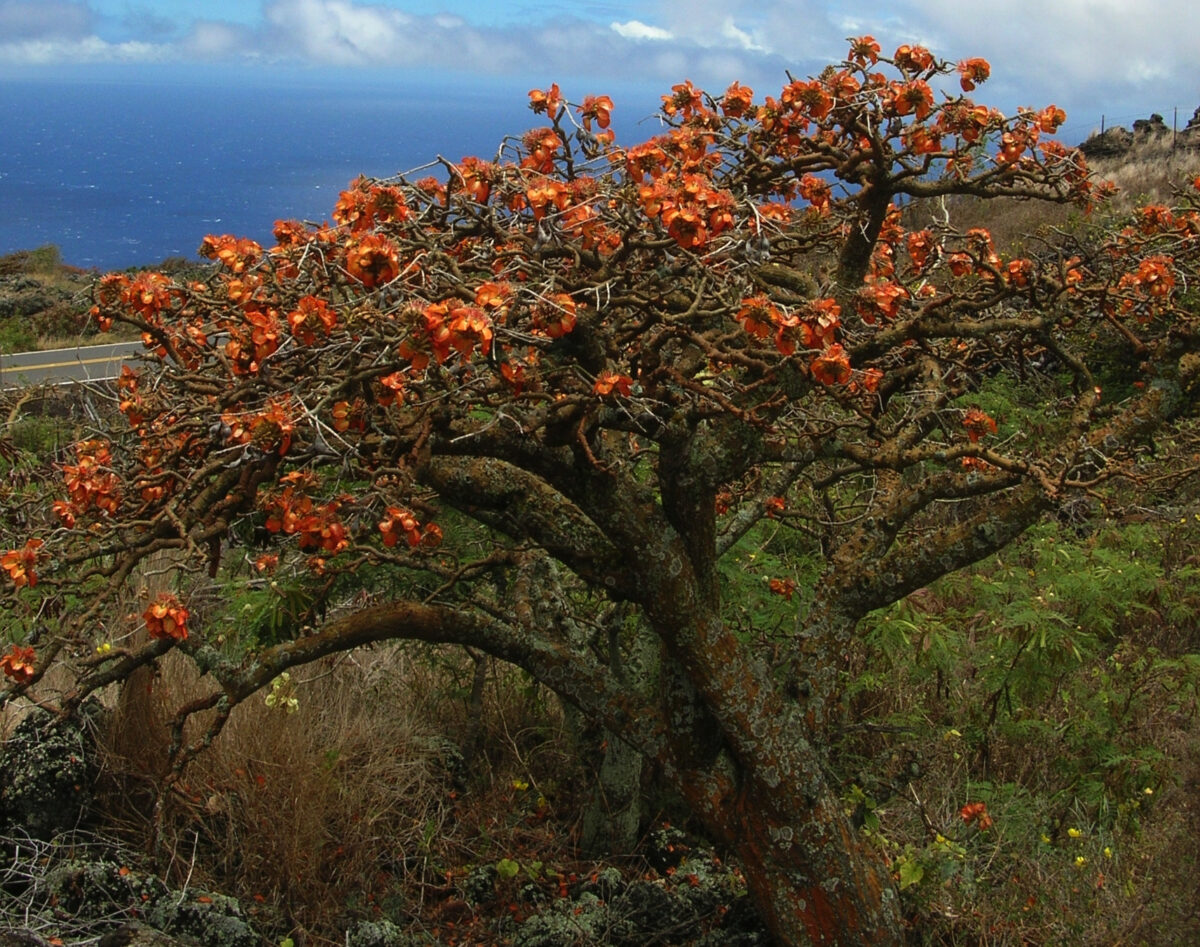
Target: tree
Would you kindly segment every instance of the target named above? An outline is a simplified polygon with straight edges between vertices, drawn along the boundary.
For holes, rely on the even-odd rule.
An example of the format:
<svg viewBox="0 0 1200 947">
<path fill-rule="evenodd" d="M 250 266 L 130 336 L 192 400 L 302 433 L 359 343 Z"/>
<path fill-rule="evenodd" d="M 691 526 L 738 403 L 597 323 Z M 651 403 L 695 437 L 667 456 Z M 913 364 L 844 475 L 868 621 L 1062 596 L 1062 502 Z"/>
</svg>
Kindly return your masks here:
<svg viewBox="0 0 1200 947">
<path fill-rule="evenodd" d="M 853 39 L 847 60 L 760 102 L 737 82 L 715 98 L 683 82 L 662 100 L 663 134 L 629 148 L 615 144 L 607 96 L 568 105 L 555 85 L 530 97 L 548 125 L 504 143 L 495 160 L 438 161 L 427 178 L 352 182 L 325 227 L 278 222 L 273 248 L 230 236 L 205 237 L 201 252 L 218 263 L 209 280 L 181 283 L 152 272 L 101 279 L 94 316 L 137 326 L 150 354 L 144 369 L 123 373 L 116 398 L 127 423 L 76 444 L 51 497 L 11 490 L 4 504 L 22 531 L 2 560 L 13 645 L 4 659 L 5 701 L 21 696 L 65 711 L 174 648 L 212 676 L 213 692 L 175 715 L 174 779 L 235 707 L 289 668 L 371 642 L 398 639 L 461 643 L 518 665 L 653 761 L 715 839 L 740 857 L 754 900 L 779 944 L 900 942 L 901 918 L 886 860 L 846 819 L 826 754 L 839 721 L 839 665 L 863 615 L 1001 549 L 1051 509 L 1129 471 L 1151 434 L 1194 403 L 1197 331 L 1182 291 L 1195 270 L 1200 226 L 1195 193 L 1089 242 L 1064 239 L 1023 258 L 1002 258 L 983 229 L 959 233 L 945 217 L 906 231 L 900 205 L 962 195 L 1089 203 L 1098 196 L 1079 155 L 1048 138 L 1066 117 L 1055 107 L 1006 117 L 965 97 L 990 71 L 981 59 L 951 65 L 912 45 L 886 59 L 872 38 Z M 769 588 L 794 605 L 794 629 L 772 642 L 728 621 L 719 561 L 767 517 L 796 530 L 821 557 L 811 588 L 777 575 Z M 305 594 L 287 632 L 243 654 L 221 649 L 191 613 L 184 576 L 201 571 L 241 584 L 265 573 Z M 156 593 L 140 616 L 146 637 L 106 646 L 104 629 L 124 588 L 139 586 L 150 558 L 168 555 L 176 586 Z M 658 641 L 657 690 L 630 685 L 619 656 L 639 628 Z M 1096 358 L 1130 357 L 1137 381 L 1119 401 L 1099 390 Z M 200 711 L 216 711 L 206 732 L 185 740 L 185 722 Z M 1008 399 L 997 417 L 978 405 L 984 388 Z M 956 70 L 963 94 L 935 94 Z"/>
</svg>

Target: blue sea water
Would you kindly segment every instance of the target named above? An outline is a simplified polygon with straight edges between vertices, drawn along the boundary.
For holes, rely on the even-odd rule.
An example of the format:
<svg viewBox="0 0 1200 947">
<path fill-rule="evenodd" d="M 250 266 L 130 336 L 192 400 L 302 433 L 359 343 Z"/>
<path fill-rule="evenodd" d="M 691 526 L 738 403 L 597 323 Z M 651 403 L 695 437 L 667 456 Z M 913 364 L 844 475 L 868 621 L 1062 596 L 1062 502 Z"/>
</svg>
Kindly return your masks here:
<svg viewBox="0 0 1200 947">
<path fill-rule="evenodd" d="M 67 263 L 104 270 L 154 263 L 172 255 L 193 256 L 206 233 L 231 233 L 267 242 L 275 219 L 327 220 L 339 193 L 358 173 L 383 177 L 416 168 L 440 154 L 455 161 L 468 154 L 492 156 L 503 137 L 545 122 L 527 109 L 527 83 L 458 88 L 430 77 L 407 75 L 365 77 L 352 74 L 157 71 L 152 73 L 80 71 L 73 75 L 0 77 L 0 254 L 47 244 L 58 244 Z"/>
</svg>

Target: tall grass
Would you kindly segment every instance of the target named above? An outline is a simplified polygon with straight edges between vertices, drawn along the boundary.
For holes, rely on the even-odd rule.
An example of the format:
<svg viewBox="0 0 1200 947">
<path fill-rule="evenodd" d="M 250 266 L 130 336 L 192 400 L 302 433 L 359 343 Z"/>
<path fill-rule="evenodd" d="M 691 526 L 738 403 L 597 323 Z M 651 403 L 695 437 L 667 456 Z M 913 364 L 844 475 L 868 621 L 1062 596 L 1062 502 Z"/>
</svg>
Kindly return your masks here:
<svg viewBox="0 0 1200 947">
<path fill-rule="evenodd" d="M 168 765 L 166 719 L 173 709 L 202 691 L 190 664 L 169 654 L 156 671 L 140 671 L 122 687 L 106 741 L 105 811 L 112 829 L 143 848 L 155 846 L 164 875 L 176 884 L 202 884 L 240 898 L 256 914 L 260 929 L 287 933 L 301 944 L 341 943 L 341 932 L 355 920 L 385 918 L 401 925 L 417 924 L 449 895 L 449 880 L 466 866 L 520 854 L 523 846 L 535 845 L 541 862 L 569 857 L 569 839 L 543 818 L 550 798 L 570 791 L 574 770 L 557 703 L 516 673 L 491 674 L 480 705 L 472 707 L 473 662 L 458 650 L 431 652 L 399 647 L 358 652 L 303 669 L 236 708 L 214 744 L 187 766 L 183 779 L 161 797 L 158 790 Z M 473 742 L 482 747 L 468 767 L 458 748 Z M 543 809 L 534 833 L 529 828 L 530 807 Z M 197 719 L 189 732 L 193 738 L 208 721 Z"/>
</svg>

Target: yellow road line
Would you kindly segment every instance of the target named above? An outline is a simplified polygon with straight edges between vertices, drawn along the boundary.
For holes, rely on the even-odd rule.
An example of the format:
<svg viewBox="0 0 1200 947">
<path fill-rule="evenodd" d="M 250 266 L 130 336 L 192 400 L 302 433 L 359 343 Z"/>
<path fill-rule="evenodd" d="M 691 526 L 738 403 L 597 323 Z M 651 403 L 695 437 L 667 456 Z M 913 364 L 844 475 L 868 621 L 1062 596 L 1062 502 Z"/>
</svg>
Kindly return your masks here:
<svg viewBox="0 0 1200 947">
<path fill-rule="evenodd" d="M 124 361 L 126 357 L 118 355 L 111 355 L 103 357 L 56 362 L 33 363 L 29 364 L 0 366 L 0 371 L 18 371 L 41 370 L 95 364 L 99 364 Z"/>
</svg>

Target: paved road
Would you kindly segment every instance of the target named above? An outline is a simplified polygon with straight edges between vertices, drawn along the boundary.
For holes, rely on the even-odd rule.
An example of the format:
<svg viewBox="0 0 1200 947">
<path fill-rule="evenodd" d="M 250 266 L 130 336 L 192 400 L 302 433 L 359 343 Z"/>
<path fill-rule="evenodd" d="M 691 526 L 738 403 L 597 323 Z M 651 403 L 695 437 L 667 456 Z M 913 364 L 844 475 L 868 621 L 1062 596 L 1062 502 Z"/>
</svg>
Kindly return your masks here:
<svg viewBox="0 0 1200 947">
<path fill-rule="evenodd" d="M 140 342 L 123 342 L 99 345 L 21 353 L 0 356 L 0 388 L 13 388 L 27 385 L 50 384 L 66 384 L 79 381 L 102 381 L 117 378 L 123 364 L 133 364 L 144 348 Z"/>
</svg>

